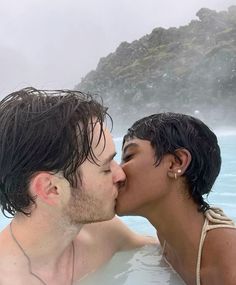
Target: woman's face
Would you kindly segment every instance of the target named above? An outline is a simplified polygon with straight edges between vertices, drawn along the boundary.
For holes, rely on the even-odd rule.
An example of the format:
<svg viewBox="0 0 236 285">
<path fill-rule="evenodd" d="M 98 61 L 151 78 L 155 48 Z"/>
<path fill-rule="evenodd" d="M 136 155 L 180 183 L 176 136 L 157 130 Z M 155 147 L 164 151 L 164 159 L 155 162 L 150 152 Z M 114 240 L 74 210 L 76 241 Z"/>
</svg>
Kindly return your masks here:
<svg viewBox="0 0 236 285">
<path fill-rule="evenodd" d="M 158 166 L 155 166 L 156 157 L 153 149 L 149 141 L 135 138 L 126 141 L 123 147 L 122 158 L 122 166 L 127 178 L 125 185 L 119 190 L 116 206 L 116 211 L 118 215 L 146 215 L 147 211 L 151 211 L 152 207 L 158 203 L 168 192 L 168 168 L 169 166 L 168 155 L 165 155 Z"/>
</svg>

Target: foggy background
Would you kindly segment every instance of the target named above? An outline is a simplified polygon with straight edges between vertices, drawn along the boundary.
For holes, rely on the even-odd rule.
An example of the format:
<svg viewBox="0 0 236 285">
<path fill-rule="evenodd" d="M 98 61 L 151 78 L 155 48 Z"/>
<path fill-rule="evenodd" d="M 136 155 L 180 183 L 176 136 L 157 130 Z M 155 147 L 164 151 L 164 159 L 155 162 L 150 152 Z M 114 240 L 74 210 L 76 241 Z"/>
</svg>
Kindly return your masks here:
<svg viewBox="0 0 236 285">
<path fill-rule="evenodd" d="M 99 59 L 114 51 L 121 42 L 125 41 L 130 42 L 147 34 L 157 27 L 177 27 L 188 24 L 191 20 L 196 18 L 195 14 L 200 8 L 205 7 L 218 11 L 225 10 L 230 6 L 236 4 L 236 0 L 180 0 L 176 1 L 146 0 L 71 0 L 10 0 L 6 1 L 0 0 L 0 96 L 4 97 L 8 93 L 27 86 L 33 86 L 39 88 L 65 88 L 72 89 L 90 71 L 96 68 Z"/>
</svg>

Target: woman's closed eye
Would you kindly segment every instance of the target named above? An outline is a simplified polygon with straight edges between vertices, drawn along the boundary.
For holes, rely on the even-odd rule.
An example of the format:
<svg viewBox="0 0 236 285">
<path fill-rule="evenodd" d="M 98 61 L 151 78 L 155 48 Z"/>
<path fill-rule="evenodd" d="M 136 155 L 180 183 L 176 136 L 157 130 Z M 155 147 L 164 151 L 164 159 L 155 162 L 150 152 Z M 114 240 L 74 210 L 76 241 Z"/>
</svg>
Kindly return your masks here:
<svg viewBox="0 0 236 285">
<path fill-rule="evenodd" d="M 123 163 L 127 162 L 133 158 L 134 154 L 130 154 L 132 153 L 123 155 L 122 159 L 122 163 Z"/>
</svg>

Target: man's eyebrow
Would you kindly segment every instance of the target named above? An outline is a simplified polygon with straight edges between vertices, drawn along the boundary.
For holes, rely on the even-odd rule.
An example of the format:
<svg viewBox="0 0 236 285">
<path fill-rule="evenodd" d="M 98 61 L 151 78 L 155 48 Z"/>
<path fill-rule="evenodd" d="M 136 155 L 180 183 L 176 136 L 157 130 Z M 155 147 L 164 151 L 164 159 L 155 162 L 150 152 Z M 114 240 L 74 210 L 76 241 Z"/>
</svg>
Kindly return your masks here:
<svg viewBox="0 0 236 285">
<path fill-rule="evenodd" d="M 106 158 L 102 164 L 102 165 L 106 165 L 108 163 L 113 160 L 117 153 L 115 152 L 112 154 L 107 158 Z"/>
<path fill-rule="evenodd" d="M 123 150 L 123 153 L 125 153 L 128 148 L 131 147 L 136 147 L 140 146 L 136 143 L 131 143 L 127 145 L 126 145 Z"/>
</svg>

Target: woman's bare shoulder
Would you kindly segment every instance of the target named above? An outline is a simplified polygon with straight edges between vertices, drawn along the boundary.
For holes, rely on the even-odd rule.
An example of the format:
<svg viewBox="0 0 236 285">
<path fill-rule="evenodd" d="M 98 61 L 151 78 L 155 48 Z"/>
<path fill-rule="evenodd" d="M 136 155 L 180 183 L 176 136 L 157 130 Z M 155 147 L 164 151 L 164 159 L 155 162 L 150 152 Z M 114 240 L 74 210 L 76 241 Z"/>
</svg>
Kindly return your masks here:
<svg viewBox="0 0 236 285">
<path fill-rule="evenodd" d="M 236 273 L 235 269 L 236 257 L 236 228 L 229 228 L 219 228 L 209 231 L 206 238 L 204 248 L 201 272 L 204 275 L 208 277 L 207 280 L 212 282 L 211 284 L 226 284 L 230 285 L 232 284 L 236 284 Z M 209 281 L 207 284 L 210 284 Z M 221 273 L 224 272 L 224 274 Z"/>
</svg>

